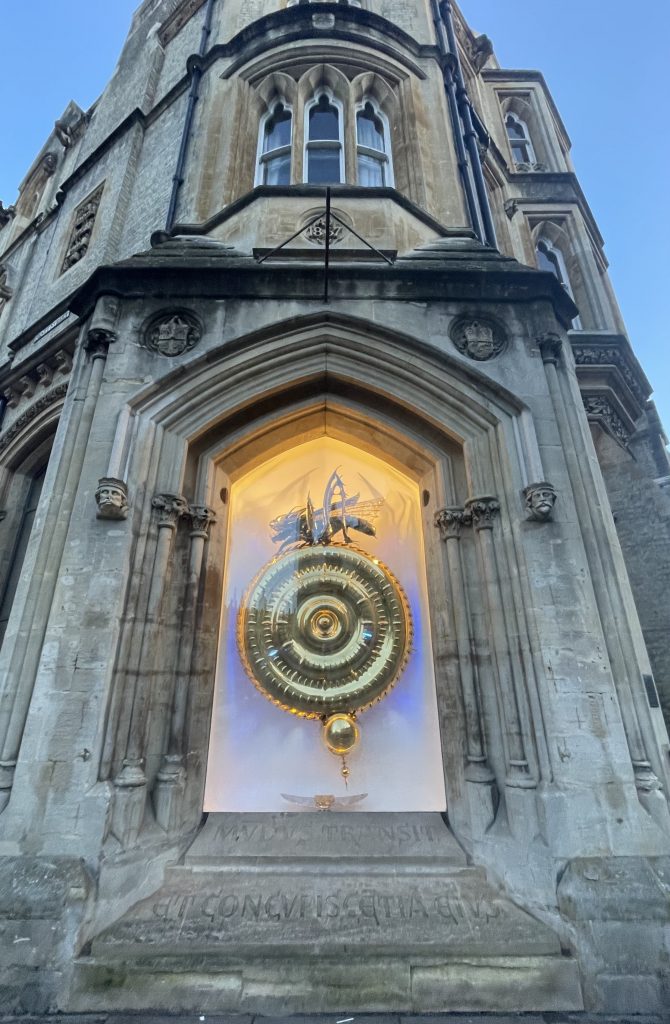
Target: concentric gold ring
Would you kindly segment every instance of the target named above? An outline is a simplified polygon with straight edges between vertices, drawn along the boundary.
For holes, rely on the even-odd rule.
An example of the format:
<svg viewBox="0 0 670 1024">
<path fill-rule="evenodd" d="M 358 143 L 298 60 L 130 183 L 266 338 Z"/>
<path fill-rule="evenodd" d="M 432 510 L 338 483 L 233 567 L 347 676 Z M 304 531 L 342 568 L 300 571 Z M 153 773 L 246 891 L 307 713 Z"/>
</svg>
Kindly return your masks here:
<svg viewBox="0 0 670 1024">
<path fill-rule="evenodd" d="M 238 648 L 244 668 L 255 686 L 278 707 L 303 717 L 314 718 L 362 710 L 383 697 L 395 683 L 404 669 L 411 649 L 412 623 L 407 597 L 397 579 L 382 562 L 351 545 L 328 545 L 297 548 L 264 565 L 251 583 L 240 608 L 237 627 Z"/>
</svg>

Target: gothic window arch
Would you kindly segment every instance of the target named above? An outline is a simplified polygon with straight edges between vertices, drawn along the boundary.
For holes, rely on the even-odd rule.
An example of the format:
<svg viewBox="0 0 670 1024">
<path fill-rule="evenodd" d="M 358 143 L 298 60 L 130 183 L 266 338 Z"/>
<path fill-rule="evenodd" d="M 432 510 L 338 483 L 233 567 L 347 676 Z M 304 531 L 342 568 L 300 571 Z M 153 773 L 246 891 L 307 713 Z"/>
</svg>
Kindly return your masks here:
<svg viewBox="0 0 670 1024">
<path fill-rule="evenodd" d="M 532 164 L 536 163 L 535 153 L 528 127 L 525 121 L 511 110 L 505 115 L 505 126 L 514 164 Z"/>
<path fill-rule="evenodd" d="M 540 236 L 536 242 L 535 250 L 538 269 L 544 270 L 552 273 L 568 292 L 572 295 L 568 271 L 562 251 L 544 236 Z"/>
<path fill-rule="evenodd" d="M 280 99 L 273 106 L 261 119 L 259 134 L 256 177 L 256 184 L 287 185 L 291 183 L 291 167 L 293 128 L 293 117 L 291 108 L 285 101 Z"/>
<path fill-rule="evenodd" d="M 320 86 L 315 92 L 313 97 L 305 106 L 303 176 L 305 182 L 312 184 L 335 184 L 345 181 L 344 125 L 344 106 L 329 89 Z"/>
<path fill-rule="evenodd" d="M 364 187 L 381 186 L 398 188 L 404 192 L 417 173 L 417 166 L 398 132 L 404 116 L 397 82 L 390 81 L 377 70 L 369 69 L 351 78 L 338 66 L 327 63 L 312 63 L 315 55 L 311 54 L 308 68 L 296 66 L 290 76 L 284 68 L 272 70 L 253 84 L 253 118 L 248 128 L 256 134 L 257 143 L 248 165 L 254 185 L 272 185 L 285 187 L 302 182 L 318 185 L 347 183 Z"/>
<path fill-rule="evenodd" d="M 43 488 L 62 402 L 58 400 L 42 415 L 38 414 L 24 431 L 1 452 L 0 471 L 4 477 L 1 497 L 3 526 L 0 544 L 0 646 L 2 645 L 20 581 L 25 557 L 28 552 L 34 522 Z"/>
<path fill-rule="evenodd" d="M 46 474 L 47 462 L 45 461 L 27 477 L 27 487 L 14 536 L 4 581 L 0 591 L 0 647 L 3 642 L 11 610 L 16 592 L 34 521 Z"/>
<path fill-rule="evenodd" d="M 533 97 L 529 95 L 514 94 L 501 97 L 501 110 L 506 139 L 510 153 L 512 170 L 529 171 L 546 171 L 552 162 L 550 156 L 551 148 L 548 141 L 546 129 L 536 109 Z"/>
<path fill-rule="evenodd" d="M 388 120 L 372 98 L 366 97 L 356 110 L 357 180 L 359 185 L 368 186 L 393 186 L 394 182 L 390 143 L 390 132 Z"/>
<path fill-rule="evenodd" d="M 574 259 L 570 259 L 570 244 L 568 236 L 557 225 L 546 223 L 535 232 L 535 259 L 536 265 L 539 269 L 553 274 L 572 299 L 579 305 L 583 305 L 582 294 L 576 295 L 573 286 L 573 280 L 579 286 L 581 279 L 581 275 L 578 271 Z M 579 315 L 573 321 L 573 328 L 578 330 L 583 329 Z M 569 261 L 572 265 L 572 274 L 569 268 Z"/>
</svg>

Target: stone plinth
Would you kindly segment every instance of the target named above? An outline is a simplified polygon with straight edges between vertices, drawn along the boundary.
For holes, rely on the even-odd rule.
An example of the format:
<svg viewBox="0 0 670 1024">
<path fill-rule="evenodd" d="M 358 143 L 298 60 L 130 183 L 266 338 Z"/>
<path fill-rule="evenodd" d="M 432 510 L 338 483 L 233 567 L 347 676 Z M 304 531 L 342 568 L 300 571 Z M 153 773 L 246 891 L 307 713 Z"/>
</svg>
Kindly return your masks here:
<svg viewBox="0 0 670 1024">
<path fill-rule="evenodd" d="M 77 965 L 73 1009 L 92 1010 L 104 988 L 106 1006 L 131 1010 L 181 1008 L 196 1004 L 204 1009 L 232 1012 L 250 1009 L 259 1013 L 339 1010 L 345 1002 L 350 1009 L 407 1011 L 495 1009 L 523 1005 L 523 1010 L 578 1010 L 582 1005 L 577 964 L 562 955 L 558 935 L 494 889 L 482 869 L 467 866 L 465 855 L 437 814 L 403 816 L 345 813 L 212 816 L 180 865 L 167 869 L 162 889 L 139 903 L 92 941 L 90 959 Z"/>
</svg>

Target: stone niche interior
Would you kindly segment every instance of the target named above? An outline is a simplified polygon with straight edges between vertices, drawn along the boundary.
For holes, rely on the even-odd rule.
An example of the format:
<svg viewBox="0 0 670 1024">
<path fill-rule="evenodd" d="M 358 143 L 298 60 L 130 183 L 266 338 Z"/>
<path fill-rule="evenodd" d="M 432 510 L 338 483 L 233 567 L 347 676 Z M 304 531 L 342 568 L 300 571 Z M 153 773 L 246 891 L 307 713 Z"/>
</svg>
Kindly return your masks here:
<svg viewBox="0 0 670 1024">
<path fill-rule="evenodd" d="M 219 649 L 204 806 L 205 811 L 267 812 L 296 811 L 311 805 L 316 794 L 355 799 L 350 806 L 359 811 L 445 811 L 446 805 L 428 607 L 425 558 L 421 526 L 420 495 L 417 482 L 370 452 L 326 434 L 289 448 L 236 479 L 231 486 Z M 252 579 L 280 550 L 281 542 L 272 540 L 271 520 L 305 504 L 309 495 L 316 509 L 323 507 L 325 488 L 333 470 L 338 470 L 349 498 L 359 496 L 360 515 L 373 525 L 375 536 L 350 529 L 351 543 L 388 567 L 403 588 L 409 604 L 412 627 L 409 658 L 392 690 L 380 701 L 357 716 L 362 738 L 346 762 L 351 774 L 346 781 L 340 772 L 340 759 L 326 750 L 319 720 L 307 720 L 276 707 L 252 685 L 242 663 L 238 625 L 240 609 Z M 343 544 L 342 533 L 333 542 Z"/>
</svg>

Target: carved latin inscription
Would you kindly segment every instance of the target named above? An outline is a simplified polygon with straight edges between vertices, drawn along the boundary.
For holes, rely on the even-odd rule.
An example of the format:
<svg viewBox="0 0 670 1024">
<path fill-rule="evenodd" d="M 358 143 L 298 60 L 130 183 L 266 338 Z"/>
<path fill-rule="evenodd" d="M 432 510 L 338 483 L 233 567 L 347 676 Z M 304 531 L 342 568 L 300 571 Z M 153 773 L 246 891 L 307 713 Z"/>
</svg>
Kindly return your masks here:
<svg viewBox="0 0 670 1024">
<path fill-rule="evenodd" d="M 282 890 L 268 894 L 260 891 L 237 892 L 227 888 L 195 895 L 178 893 L 155 902 L 152 907 L 153 915 L 160 920 L 174 922 L 198 919 L 204 924 L 213 926 L 242 921 L 277 923 L 284 921 L 320 921 L 326 925 L 336 919 L 364 919 L 380 928 L 389 921 L 437 919 L 467 928 L 471 921 L 483 923 L 499 917 L 500 909 L 493 900 L 474 896 L 464 897 L 458 889 L 447 885 L 437 894 L 417 889 L 401 894 L 385 888 L 367 887 L 355 892 L 338 889 L 320 891 Z"/>
</svg>

